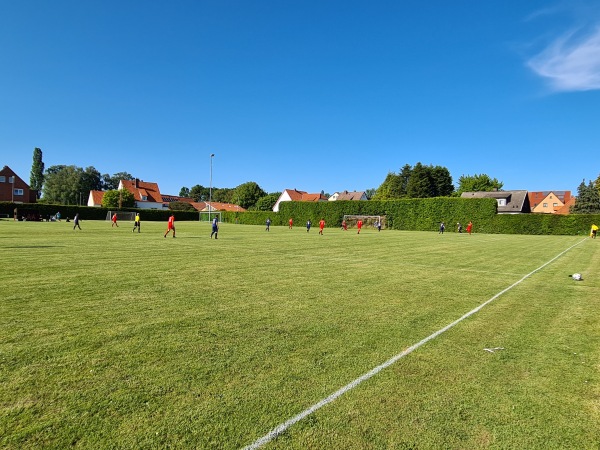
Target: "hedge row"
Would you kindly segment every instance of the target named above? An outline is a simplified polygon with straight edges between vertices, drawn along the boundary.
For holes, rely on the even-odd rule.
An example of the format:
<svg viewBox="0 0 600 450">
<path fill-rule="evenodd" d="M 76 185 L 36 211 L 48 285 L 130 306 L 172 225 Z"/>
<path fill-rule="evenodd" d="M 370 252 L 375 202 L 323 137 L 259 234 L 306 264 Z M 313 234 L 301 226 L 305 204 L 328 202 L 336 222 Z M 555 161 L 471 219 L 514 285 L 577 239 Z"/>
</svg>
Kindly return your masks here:
<svg viewBox="0 0 600 450">
<path fill-rule="evenodd" d="M 73 218 L 77 212 L 81 220 L 105 220 L 108 212 L 115 210 L 106 208 L 71 205 L 58 205 L 39 203 L 32 203 L 28 204 L 24 203 L 0 202 L 0 215 L 7 215 L 12 218 L 16 207 L 19 218 L 20 216 L 35 215 L 45 220 L 59 212 L 64 220 L 68 217 Z M 141 221 L 166 221 L 172 212 L 168 210 L 158 210 L 127 208 L 123 208 L 119 211 L 124 211 L 139 212 Z M 175 216 L 177 221 L 194 220 L 199 220 L 198 212 L 176 211 Z"/>
<path fill-rule="evenodd" d="M 222 220 L 226 222 L 253 225 L 263 225 L 269 217 L 273 226 L 287 225 L 289 218 L 293 218 L 296 225 L 303 226 L 309 218 L 315 224 L 321 219 L 325 220 L 328 227 L 340 227 L 344 215 L 385 215 L 384 226 L 391 229 L 404 230 L 436 231 L 441 221 L 445 222 L 447 231 L 455 231 L 457 221 L 465 226 L 471 220 L 474 225 L 474 232 L 496 234 L 561 235 L 587 235 L 592 224 L 600 224 L 600 214 L 592 215 L 573 214 L 569 215 L 541 214 L 525 214 L 509 215 L 497 214 L 497 202 L 493 199 L 470 199 L 446 197 L 439 198 L 373 201 L 295 202 L 282 202 L 278 213 L 269 211 L 233 212 L 221 212 Z M 10 202 L 0 202 L 0 213 L 13 217 L 14 209 L 18 209 L 20 215 L 27 215 L 27 212 L 35 212 L 44 219 L 60 211 L 63 218 L 72 217 L 78 212 L 82 220 L 105 220 L 109 209 L 93 207 L 68 205 L 50 205 L 41 203 L 29 204 L 17 204 Z M 166 221 L 172 211 L 124 208 L 123 211 L 140 212 L 142 221 Z M 178 221 L 199 220 L 199 214 L 195 212 L 176 211 L 175 216 Z"/>
<path fill-rule="evenodd" d="M 469 221 L 473 222 L 475 232 L 497 234 L 558 235 L 588 235 L 592 223 L 600 224 L 600 215 L 513 214 L 513 215 L 497 214 L 497 202 L 493 199 L 442 198 L 372 201 L 298 202 L 281 202 L 279 212 L 228 212 L 222 213 L 222 218 L 225 222 L 245 224 L 264 225 L 267 218 L 271 219 L 273 225 L 287 225 L 289 218 L 293 218 L 295 223 L 301 226 L 309 219 L 315 224 L 323 217 L 328 227 L 339 227 L 344 215 L 378 215 L 385 216 L 384 224 L 386 228 L 404 230 L 437 231 L 441 220 L 445 222 L 447 231 L 456 231 L 456 224 L 460 222 L 464 229 Z"/>
</svg>

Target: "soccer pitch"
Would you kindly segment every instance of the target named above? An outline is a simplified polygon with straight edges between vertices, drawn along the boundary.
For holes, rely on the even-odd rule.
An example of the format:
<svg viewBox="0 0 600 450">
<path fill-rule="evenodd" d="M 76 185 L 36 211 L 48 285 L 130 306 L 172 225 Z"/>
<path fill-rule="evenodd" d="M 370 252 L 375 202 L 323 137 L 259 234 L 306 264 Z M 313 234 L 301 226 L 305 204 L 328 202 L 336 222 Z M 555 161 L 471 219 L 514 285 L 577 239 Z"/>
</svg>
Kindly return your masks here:
<svg viewBox="0 0 600 450">
<path fill-rule="evenodd" d="M 177 238 L 163 238 L 167 223 L 142 222 L 141 233 L 132 233 L 133 223 L 121 222 L 118 229 L 103 221 L 82 221 L 80 232 L 67 222 L 40 223 L 0 220 L 1 285 L 0 323 L 0 448 L 241 448 L 264 443 L 264 449 L 497 448 L 598 448 L 600 444 L 600 241 L 580 237 L 499 235 L 391 231 L 326 229 L 321 237 L 317 229 L 247 226 L 222 223 L 218 240 L 211 240 L 209 223 L 176 222 Z M 492 299 L 490 303 L 319 408 L 273 435 L 275 429 Z M 584 275 L 579 283 L 567 277 L 576 271 Z"/>
</svg>

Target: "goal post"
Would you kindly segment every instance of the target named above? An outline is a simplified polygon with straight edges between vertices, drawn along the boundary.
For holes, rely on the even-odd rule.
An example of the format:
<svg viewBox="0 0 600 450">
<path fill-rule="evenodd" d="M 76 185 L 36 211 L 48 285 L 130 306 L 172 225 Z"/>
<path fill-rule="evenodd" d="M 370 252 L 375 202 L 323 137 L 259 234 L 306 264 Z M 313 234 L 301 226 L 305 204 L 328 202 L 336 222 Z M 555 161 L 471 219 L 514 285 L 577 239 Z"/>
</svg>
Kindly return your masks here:
<svg viewBox="0 0 600 450">
<path fill-rule="evenodd" d="M 202 222 L 212 222 L 212 220 L 216 217 L 217 217 L 218 223 L 222 223 L 221 212 L 217 211 L 199 211 L 199 221 Z"/>
<path fill-rule="evenodd" d="M 110 211 L 110 209 L 107 213 L 106 219 L 107 221 L 111 221 L 114 214 L 116 213 L 117 215 L 117 220 L 120 221 L 129 221 L 134 222 L 135 220 L 136 212 L 126 211 Z"/>
<path fill-rule="evenodd" d="M 381 224 L 381 228 L 385 228 L 385 220 L 386 216 L 376 215 L 344 215 L 343 219 L 346 223 L 347 227 L 350 228 L 356 227 L 357 222 L 361 219 L 363 223 L 363 227 L 369 227 L 378 228 L 378 224 Z"/>
</svg>

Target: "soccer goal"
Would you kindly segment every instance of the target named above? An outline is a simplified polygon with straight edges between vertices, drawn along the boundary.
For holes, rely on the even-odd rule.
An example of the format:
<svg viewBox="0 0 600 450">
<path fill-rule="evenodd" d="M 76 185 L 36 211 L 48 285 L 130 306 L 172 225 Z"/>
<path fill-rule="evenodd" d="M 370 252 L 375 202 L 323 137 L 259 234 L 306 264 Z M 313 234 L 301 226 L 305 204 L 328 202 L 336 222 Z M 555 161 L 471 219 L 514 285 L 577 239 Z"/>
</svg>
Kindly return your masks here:
<svg viewBox="0 0 600 450">
<path fill-rule="evenodd" d="M 112 220 L 112 217 L 116 212 L 117 216 L 117 220 L 120 221 L 129 221 L 134 222 L 135 220 L 136 212 L 122 211 L 108 211 L 106 218 L 107 222 L 108 221 Z"/>
<path fill-rule="evenodd" d="M 212 222 L 212 221 L 216 216 L 218 220 L 218 224 L 222 222 L 221 217 L 221 212 L 215 211 L 207 212 L 209 211 L 200 211 L 199 214 L 199 221 L 204 222 Z"/>
<path fill-rule="evenodd" d="M 356 227 L 358 220 L 362 220 L 363 224 L 363 227 L 370 227 L 377 228 L 379 223 L 381 225 L 381 229 L 385 228 L 385 216 L 375 215 L 344 215 L 343 219 L 346 223 L 347 227 L 350 228 Z"/>
</svg>

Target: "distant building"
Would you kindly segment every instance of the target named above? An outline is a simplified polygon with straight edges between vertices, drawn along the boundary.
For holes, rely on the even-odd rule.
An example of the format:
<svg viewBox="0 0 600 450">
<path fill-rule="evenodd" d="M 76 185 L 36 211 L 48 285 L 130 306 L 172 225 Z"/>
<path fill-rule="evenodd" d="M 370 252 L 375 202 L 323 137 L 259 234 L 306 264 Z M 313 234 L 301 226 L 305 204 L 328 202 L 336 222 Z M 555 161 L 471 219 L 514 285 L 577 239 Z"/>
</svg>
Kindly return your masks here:
<svg viewBox="0 0 600 450">
<path fill-rule="evenodd" d="M 38 191 L 30 189 L 29 185 L 22 179 L 11 169 L 7 166 L 4 166 L 2 170 L 0 170 L 0 201 L 19 203 L 36 203 Z"/>
<path fill-rule="evenodd" d="M 273 212 L 278 212 L 280 203 L 287 201 L 304 201 L 313 202 L 325 201 L 329 200 L 322 194 L 310 194 L 303 191 L 299 191 L 295 189 L 285 189 L 282 193 L 273 207 Z"/>
<path fill-rule="evenodd" d="M 528 195 L 526 190 L 514 190 L 512 191 L 492 191 L 464 192 L 461 194 L 461 198 L 492 198 L 496 200 L 498 204 L 497 212 L 500 214 L 518 214 L 531 212 L 530 208 Z"/>
<path fill-rule="evenodd" d="M 564 209 L 565 205 L 574 203 L 574 197 L 572 196 L 570 191 L 540 191 L 538 192 L 528 192 L 529 201 L 532 213 L 540 213 L 555 214 L 560 212 L 560 214 L 568 214 Z"/>
<path fill-rule="evenodd" d="M 168 209 L 168 202 L 164 202 L 157 183 L 149 182 L 145 182 L 136 178 L 135 180 L 120 180 L 118 189 L 125 189 L 133 194 L 135 201 L 135 207 L 142 209 Z"/>
<path fill-rule="evenodd" d="M 87 204 L 87 206 L 92 207 L 100 207 L 102 206 L 102 202 L 104 195 L 104 191 L 91 190 L 90 193 Z"/>
<path fill-rule="evenodd" d="M 343 191 L 341 192 L 336 192 L 328 198 L 328 201 L 347 200 L 353 201 L 357 201 L 368 200 L 366 193 L 363 191 L 355 191 L 351 192 L 347 191 Z"/>
</svg>

